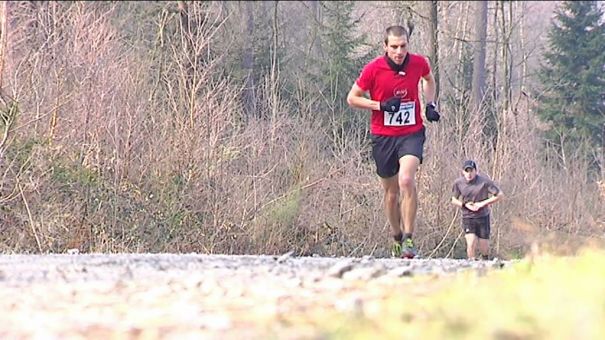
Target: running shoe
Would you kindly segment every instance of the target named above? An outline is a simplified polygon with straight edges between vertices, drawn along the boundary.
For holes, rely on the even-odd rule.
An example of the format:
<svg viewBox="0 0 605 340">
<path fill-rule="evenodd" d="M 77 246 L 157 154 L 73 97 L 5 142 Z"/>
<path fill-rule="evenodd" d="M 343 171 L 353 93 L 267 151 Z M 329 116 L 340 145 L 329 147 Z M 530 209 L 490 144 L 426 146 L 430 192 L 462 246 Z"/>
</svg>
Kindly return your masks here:
<svg viewBox="0 0 605 340">
<path fill-rule="evenodd" d="M 408 238 L 407 239 L 403 241 L 401 253 L 401 257 L 404 258 L 412 259 L 416 257 L 418 253 L 415 247 L 412 239 Z"/>
<path fill-rule="evenodd" d="M 402 253 L 402 243 L 397 241 L 394 241 L 394 242 L 391 249 L 391 253 L 392 257 L 399 258 L 401 257 Z"/>
</svg>

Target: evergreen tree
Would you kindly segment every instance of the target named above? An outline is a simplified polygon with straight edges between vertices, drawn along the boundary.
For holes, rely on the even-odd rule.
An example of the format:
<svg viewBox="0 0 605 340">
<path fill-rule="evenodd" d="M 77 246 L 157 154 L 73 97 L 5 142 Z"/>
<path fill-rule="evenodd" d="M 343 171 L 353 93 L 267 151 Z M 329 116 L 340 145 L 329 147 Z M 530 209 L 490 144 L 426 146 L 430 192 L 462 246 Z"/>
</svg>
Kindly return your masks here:
<svg viewBox="0 0 605 340">
<path fill-rule="evenodd" d="M 578 148 L 582 141 L 587 142 L 593 151 L 602 145 L 603 137 L 603 127 L 605 123 L 605 105 L 603 97 L 605 90 L 605 31 L 604 14 L 597 1 L 565 1 L 557 11 L 548 35 L 549 49 L 545 55 L 546 64 L 542 66 L 540 79 L 545 88 L 544 95 L 540 97 L 539 117 L 550 124 L 550 128 L 547 132 L 547 138 L 562 147 Z M 566 145 L 561 145 L 562 138 L 566 140 Z"/>
<path fill-rule="evenodd" d="M 326 11 L 322 35 L 322 42 L 326 56 L 321 74 L 322 82 L 330 92 L 332 90 L 337 90 L 338 94 L 342 96 L 340 99 L 345 99 L 349 88 L 359 72 L 366 58 L 362 55 L 356 55 L 357 50 L 364 44 L 366 38 L 365 34 L 361 35 L 356 35 L 356 20 L 351 16 L 355 5 L 354 1 L 344 1 L 342 2 L 328 2 L 324 3 Z M 344 100 L 338 100 L 340 104 Z M 341 90 L 346 88 L 346 92 Z"/>
<path fill-rule="evenodd" d="M 351 109 L 346 102 L 346 97 L 354 81 L 359 75 L 363 65 L 373 57 L 366 41 L 366 34 L 358 34 L 358 21 L 353 14 L 355 1 L 337 1 L 331 2 L 321 1 L 323 17 L 319 38 L 321 39 L 322 55 L 318 59 L 313 61 L 311 67 L 307 70 L 308 76 L 312 81 L 313 87 L 312 91 L 319 92 L 322 99 L 319 103 L 317 109 L 325 113 L 329 109 L 338 119 L 330 118 L 333 123 L 337 123 L 345 132 L 351 128 L 358 130 L 361 124 L 368 124 L 367 112 Z"/>
</svg>

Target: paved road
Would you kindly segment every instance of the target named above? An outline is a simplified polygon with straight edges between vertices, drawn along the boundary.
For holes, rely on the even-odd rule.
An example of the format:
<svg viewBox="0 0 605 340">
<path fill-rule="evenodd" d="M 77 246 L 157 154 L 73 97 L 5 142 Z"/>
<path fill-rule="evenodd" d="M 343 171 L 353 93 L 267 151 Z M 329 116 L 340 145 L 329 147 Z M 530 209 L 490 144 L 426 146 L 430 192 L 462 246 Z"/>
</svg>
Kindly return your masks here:
<svg viewBox="0 0 605 340">
<path fill-rule="evenodd" d="M 440 259 L 422 260 L 377 259 L 369 257 L 357 258 L 296 257 L 286 254 L 279 256 L 240 256 L 185 254 L 68 254 L 62 255 L 0 255 L 0 339 L 112 339 L 263 338 L 268 335 L 283 338 L 299 338 L 320 337 L 313 328 L 313 319 L 292 322 L 292 318 L 321 310 L 349 312 L 364 311 L 364 306 L 395 283 L 401 285 L 417 276 L 437 278 L 464 270 L 473 270 L 480 274 L 508 266 L 510 261 L 475 261 Z"/>
</svg>

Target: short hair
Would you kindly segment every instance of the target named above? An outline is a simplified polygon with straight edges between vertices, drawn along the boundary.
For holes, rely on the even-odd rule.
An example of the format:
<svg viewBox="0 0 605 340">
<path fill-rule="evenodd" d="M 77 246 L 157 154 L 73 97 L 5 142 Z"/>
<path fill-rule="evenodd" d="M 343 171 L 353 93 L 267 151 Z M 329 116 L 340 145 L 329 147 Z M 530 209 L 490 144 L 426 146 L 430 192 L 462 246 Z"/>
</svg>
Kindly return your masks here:
<svg viewBox="0 0 605 340">
<path fill-rule="evenodd" d="M 391 36 L 400 37 L 405 36 L 409 41 L 409 34 L 407 30 L 403 27 L 399 25 L 389 26 L 385 31 L 384 40 L 385 45 L 389 44 L 388 43 L 388 37 Z"/>
</svg>

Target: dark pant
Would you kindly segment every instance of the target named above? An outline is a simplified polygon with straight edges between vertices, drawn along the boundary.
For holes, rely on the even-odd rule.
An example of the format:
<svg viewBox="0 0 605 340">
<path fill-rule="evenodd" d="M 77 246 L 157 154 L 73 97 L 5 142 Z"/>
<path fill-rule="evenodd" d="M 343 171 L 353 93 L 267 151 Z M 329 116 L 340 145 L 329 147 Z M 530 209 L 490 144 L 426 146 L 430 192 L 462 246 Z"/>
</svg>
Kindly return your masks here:
<svg viewBox="0 0 605 340">
<path fill-rule="evenodd" d="M 483 239 L 489 239 L 490 233 L 490 215 L 481 217 L 465 218 L 462 219 L 462 225 L 463 229 L 466 234 L 475 234 L 478 238 Z"/>
<path fill-rule="evenodd" d="M 412 134 L 403 136 L 389 136 L 371 135 L 372 155 L 376 165 L 377 174 L 383 178 L 388 178 L 397 174 L 399 170 L 399 159 L 405 155 L 412 155 L 417 157 L 422 164 L 423 156 L 423 151 L 425 139 L 425 129 L 423 126 L 422 130 Z"/>
</svg>

